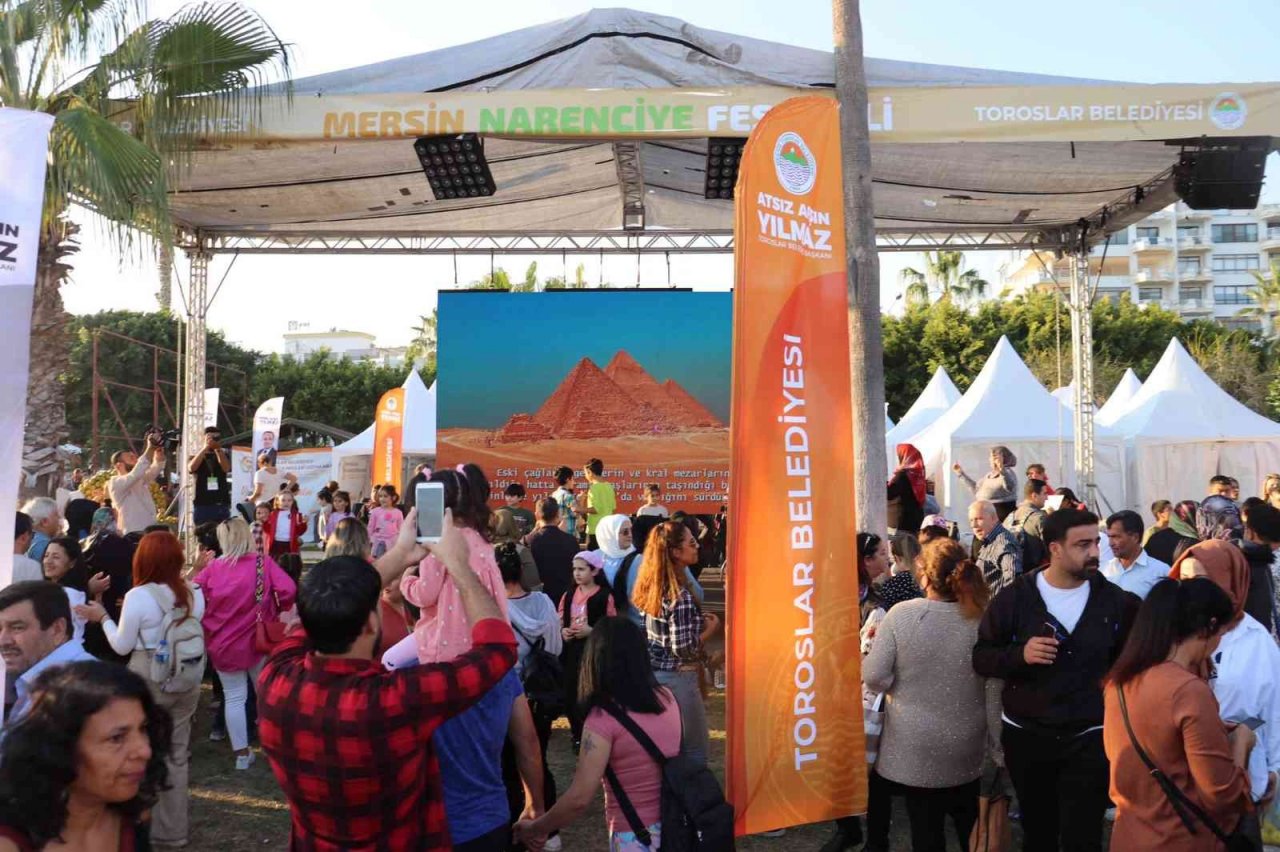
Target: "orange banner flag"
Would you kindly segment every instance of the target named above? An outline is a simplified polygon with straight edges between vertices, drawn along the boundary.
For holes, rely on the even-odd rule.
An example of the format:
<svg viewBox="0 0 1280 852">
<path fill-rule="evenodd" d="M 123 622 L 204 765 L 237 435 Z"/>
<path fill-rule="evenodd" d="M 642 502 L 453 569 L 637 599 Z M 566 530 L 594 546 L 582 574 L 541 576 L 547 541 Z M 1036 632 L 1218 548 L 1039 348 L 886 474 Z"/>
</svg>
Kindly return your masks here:
<svg viewBox="0 0 1280 852">
<path fill-rule="evenodd" d="M 736 191 L 732 417 L 727 588 L 728 702 L 727 781 L 739 836 L 865 812 L 867 776 L 861 702 L 859 628 L 845 248 L 837 103 L 825 97 L 800 97 L 771 108 L 744 147 Z"/>
<path fill-rule="evenodd" d="M 402 447 L 405 392 L 403 388 L 395 388 L 384 393 L 378 404 L 375 417 L 374 453 L 371 466 L 372 486 L 391 484 L 399 495 L 402 485 Z"/>
</svg>

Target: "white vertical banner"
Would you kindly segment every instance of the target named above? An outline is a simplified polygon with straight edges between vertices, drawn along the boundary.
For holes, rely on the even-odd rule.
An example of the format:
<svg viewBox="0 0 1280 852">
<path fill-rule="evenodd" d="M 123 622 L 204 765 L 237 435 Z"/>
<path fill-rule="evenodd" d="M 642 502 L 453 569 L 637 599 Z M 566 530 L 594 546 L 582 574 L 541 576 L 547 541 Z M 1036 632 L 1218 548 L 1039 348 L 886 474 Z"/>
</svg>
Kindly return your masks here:
<svg viewBox="0 0 1280 852">
<path fill-rule="evenodd" d="M 0 362 L 4 367 L 0 372 L 0 587 L 8 586 L 12 577 L 13 539 L 21 465 L 27 395 L 30 331 L 48 147 L 48 135 L 54 119 L 48 114 L 0 107 Z"/>
<path fill-rule="evenodd" d="M 204 395 L 204 428 L 216 427 L 217 425 L 220 389 L 216 387 L 211 388 L 206 388 Z"/>
<path fill-rule="evenodd" d="M 282 415 L 283 397 L 276 397 L 264 401 L 256 411 L 253 422 L 252 456 L 254 460 L 254 469 L 257 470 L 257 460 L 262 453 L 267 452 L 275 462 L 279 447 L 279 434 Z"/>
</svg>

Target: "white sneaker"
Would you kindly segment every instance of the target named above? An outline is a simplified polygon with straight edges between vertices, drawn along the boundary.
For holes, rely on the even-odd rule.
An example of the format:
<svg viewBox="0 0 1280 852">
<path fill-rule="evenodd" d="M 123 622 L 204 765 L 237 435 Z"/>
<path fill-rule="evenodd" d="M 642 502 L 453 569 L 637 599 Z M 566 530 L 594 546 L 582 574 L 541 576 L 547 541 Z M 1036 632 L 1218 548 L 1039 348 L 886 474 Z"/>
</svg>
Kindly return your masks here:
<svg viewBox="0 0 1280 852">
<path fill-rule="evenodd" d="M 558 835 L 553 837 L 548 838 L 543 848 L 544 848 L 545 852 L 561 852 L 562 848 L 562 842 L 560 836 Z"/>
<path fill-rule="evenodd" d="M 762 832 L 759 836 L 771 838 L 775 838 L 784 836 L 788 833 L 786 828 L 785 828 L 775 830 L 766 832 Z"/>
<path fill-rule="evenodd" d="M 256 757 L 252 751 L 247 754 L 241 755 L 237 755 L 235 767 L 237 771 L 246 771 L 254 764 Z"/>
</svg>

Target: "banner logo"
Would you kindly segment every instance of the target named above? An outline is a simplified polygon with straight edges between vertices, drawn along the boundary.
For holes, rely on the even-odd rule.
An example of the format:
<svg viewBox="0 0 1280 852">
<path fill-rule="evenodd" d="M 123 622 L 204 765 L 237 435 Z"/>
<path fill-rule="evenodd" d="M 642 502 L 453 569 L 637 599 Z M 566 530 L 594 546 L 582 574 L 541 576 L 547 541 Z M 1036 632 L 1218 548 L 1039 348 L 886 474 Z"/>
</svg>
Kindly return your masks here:
<svg viewBox="0 0 1280 852">
<path fill-rule="evenodd" d="M 0 222 L 0 265 L 11 271 L 16 268 L 18 261 L 17 251 L 19 246 L 18 240 L 20 235 L 18 226 Z"/>
<path fill-rule="evenodd" d="M 811 191 L 816 181 L 817 165 L 812 153 L 802 137 L 794 132 L 788 131 L 780 135 L 775 145 L 773 157 L 776 174 L 780 185 L 793 195 L 806 195 Z"/>
<path fill-rule="evenodd" d="M 1243 98 L 1232 92 L 1219 94 L 1211 103 L 1209 113 L 1212 123 L 1217 127 L 1224 130 L 1236 130 L 1244 126 L 1248 113 L 1247 106 Z"/>
</svg>

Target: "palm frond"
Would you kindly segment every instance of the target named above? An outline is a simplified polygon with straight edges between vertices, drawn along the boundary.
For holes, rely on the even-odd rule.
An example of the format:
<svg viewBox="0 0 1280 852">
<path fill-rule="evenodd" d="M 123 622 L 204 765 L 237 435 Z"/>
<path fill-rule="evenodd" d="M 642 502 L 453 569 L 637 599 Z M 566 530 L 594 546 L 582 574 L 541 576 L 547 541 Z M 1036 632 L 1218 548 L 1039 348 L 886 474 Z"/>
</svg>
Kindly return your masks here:
<svg viewBox="0 0 1280 852">
<path fill-rule="evenodd" d="M 169 226 L 165 168 L 157 153 L 76 98 L 67 98 L 65 107 L 58 110 L 50 136 L 51 164 L 48 171 L 45 214 L 47 222 L 62 213 L 69 201 L 79 202 L 117 223 L 132 225 L 157 234 L 167 233 Z M 118 228 L 116 235 L 120 246 L 131 245 L 132 237 L 127 228 Z"/>
</svg>

